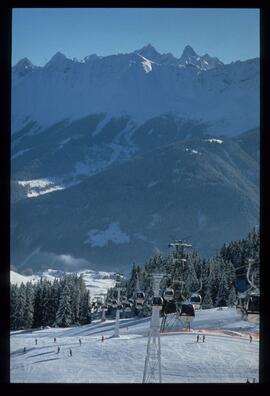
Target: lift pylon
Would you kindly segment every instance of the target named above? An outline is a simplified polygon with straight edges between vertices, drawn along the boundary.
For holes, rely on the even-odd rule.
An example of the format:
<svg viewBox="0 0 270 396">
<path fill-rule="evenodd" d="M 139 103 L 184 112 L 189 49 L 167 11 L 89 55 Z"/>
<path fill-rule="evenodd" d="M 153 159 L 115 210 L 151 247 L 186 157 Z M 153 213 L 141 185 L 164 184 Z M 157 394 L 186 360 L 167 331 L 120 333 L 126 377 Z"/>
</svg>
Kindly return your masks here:
<svg viewBox="0 0 270 396">
<path fill-rule="evenodd" d="M 153 277 L 153 290 L 154 294 L 152 306 L 152 313 L 149 332 L 148 336 L 147 351 L 145 361 L 144 371 L 143 378 L 143 383 L 161 383 L 162 380 L 161 375 L 161 356 L 160 333 L 160 311 L 162 304 L 162 300 L 159 294 L 159 286 L 164 274 L 157 273 L 152 275 Z"/>
</svg>

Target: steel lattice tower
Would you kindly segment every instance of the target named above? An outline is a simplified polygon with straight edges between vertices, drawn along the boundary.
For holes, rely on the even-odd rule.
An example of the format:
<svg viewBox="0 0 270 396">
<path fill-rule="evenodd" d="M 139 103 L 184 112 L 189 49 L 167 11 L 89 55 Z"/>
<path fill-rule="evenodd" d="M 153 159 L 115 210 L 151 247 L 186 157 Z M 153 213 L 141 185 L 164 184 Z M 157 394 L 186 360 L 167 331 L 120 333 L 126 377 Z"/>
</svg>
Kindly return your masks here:
<svg viewBox="0 0 270 396">
<path fill-rule="evenodd" d="M 152 313 L 148 338 L 147 348 L 147 352 L 145 360 L 144 372 L 143 377 L 143 383 L 156 382 L 161 384 L 161 356 L 160 333 L 160 312 L 161 306 L 153 304 L 152 309 Z M 159 285 L 164 275 L 162 274 L 153 274 L 154 285 L 153 289 L 154 293 L 154 297 L 159 297 Z"/>
</svg>

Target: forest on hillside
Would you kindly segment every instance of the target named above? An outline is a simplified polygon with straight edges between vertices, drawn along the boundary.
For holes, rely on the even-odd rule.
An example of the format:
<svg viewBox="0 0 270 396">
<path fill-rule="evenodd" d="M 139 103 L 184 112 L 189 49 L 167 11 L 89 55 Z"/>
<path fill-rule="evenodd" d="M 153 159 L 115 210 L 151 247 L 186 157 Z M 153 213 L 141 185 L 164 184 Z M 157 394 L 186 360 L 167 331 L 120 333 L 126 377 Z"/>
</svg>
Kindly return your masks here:
<svg viewBox="0 0 270 396">
<path fill-rule="evenodd" d="M 254 282 L 259 289 L 260 263 L 260 233 L 254 228 L 244 239 L 230 242 L 223 245 L 216 255 L 208 259 L 203 258 L 195 250 L 188 250 L 177 253 L 173 252 L 165 255 L 156 255 L 150 258 L 143 267 L 134 264 L 129 277 L 121 280 L 127 298 L 132 298 L 138 286 L 145 294 L 145 299 L 142 310 L 139 315 L 146 316 L 151 314 L 151 299 L 153 295 L 152 286 L 152 273 L 159 272 L 165 275 L 160 285 L 162 295 L 166 288 L 172 285 L 173 280 L 178 279 L 184 280 L 182 294 L 188 297 L 193 293 L 199 290 L 202 298 L 202 309 L 223 306 L 232 306 L 236 303 L 237 293 L 249 288 L 246 278 L 246 273 L 249 260 L 253 260 L 252 270 Z M 42 279 L 35 283 L 28 282 L 19 286 L 11 284 L 10 295 L 10 330 L 37 328 L 41 326 L 64 327 L 87 324 L 91 322 L 91 296 L 82 277 L 74 274 L 65 274 L 61 279 L 56 279 L 52 282 Z M 107 294 L 107 299 L 111 298 L 115 292 L 115 288 L 110 288 Z M 183 265 L 179 265 L 179 259 L 183 259 Z"/>
</svg>

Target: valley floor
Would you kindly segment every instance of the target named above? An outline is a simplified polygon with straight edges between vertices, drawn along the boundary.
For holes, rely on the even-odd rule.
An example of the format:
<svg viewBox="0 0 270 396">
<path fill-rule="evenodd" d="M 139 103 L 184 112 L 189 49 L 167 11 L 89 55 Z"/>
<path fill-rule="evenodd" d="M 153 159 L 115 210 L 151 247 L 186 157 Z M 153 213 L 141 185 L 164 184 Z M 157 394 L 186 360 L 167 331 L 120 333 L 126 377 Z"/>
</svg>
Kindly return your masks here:
<svg viewBox="0 0 270 396">
<path fill-rule="evenodd" d="M 11 382 L 23 383 L 142 383 L 150 318 L 135 319 L 135 318 L 120 320 L 120 338 L 113 338 L 114 320 L 109 320 L 105 322 L 95 321 L 88 325 L 63 329 L 47 329 L 30 332 L 11 332 Z M 166 332 L 161 334 L 162 364 L 162 382 L 167 383 L 244 383 L 255 378 L 258 383 L 259 363 L 259 326 L 242 320 L 233 308 L 198 310 L 189 332 L 183 330 L 180 324 L 174 324 Z M 205 343 L 201 340 L 197 343 L 197 334 L 205 336 Z M 248 338 L 251 333 L 253 337 L 252 343 Z M 61 347 L 58 355 L 57 346 Z M 79 337 L 83 343 L 80 347 Z M 26 346 L 26 353 L 22 351 Z M 72 356 L 69 355 L 72 348 Z M 105 340 L 101 341 L 103 335 Z"/>
</svg>

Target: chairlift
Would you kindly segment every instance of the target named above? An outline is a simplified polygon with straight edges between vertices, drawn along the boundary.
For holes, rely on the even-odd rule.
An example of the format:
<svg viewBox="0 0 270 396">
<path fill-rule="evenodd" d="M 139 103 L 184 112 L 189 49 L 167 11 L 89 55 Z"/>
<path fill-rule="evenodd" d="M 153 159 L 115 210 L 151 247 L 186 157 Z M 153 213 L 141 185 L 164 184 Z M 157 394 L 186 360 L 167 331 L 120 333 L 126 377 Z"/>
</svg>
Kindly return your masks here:
<svg viewBox="0 0 270 396">
<path fill-rule="evenodd" d="M 164 297 L 164 303 L 162 307 L 161 316 L 163 316 L 169 314 L 176 313 L 177 311 L 177 305 L 175 301 L 175 300 L 168 301 L 168 300 L 166 301 Z"/>
<path fill-rule="evenodd" d="M 183 303 L 182 305 L 181 303 L 180 311 L 179 316 L 180 314 L 180 318 L 183 322 L 188 323 L 192 321 L 194 319 L 195 315 L 195 311 L 193 305 L 189 303 Z"/>
<path fill-rule="evenodd" d="M 236 305 L 236 309 L 239 314 L 242 314 L 244 306 L 245 306 L 245 301 L 246 293 L 239 293 L 237 299 Z"/>
<path fill-rule="evenodd" d="M 247 320 L 256 323 L 258 322 L 260 313 L 259 311 L 260 301 L 260 296 L 259 292 L 255 290 L 240 294 L 238 297 L 236 308 L 237 312 L 241 315 L 244 320 Z"/>
<path fill-rule="evenodd" d="M 163 304 L 163 299 L 159 296 L 154 296 L 152 300 L 152 305 L 155 306 L 159 306 L 161 308 Z"/>
<path fill-rule="evenodd" d="M 247 299 L 246 302 L 244 310 L 244 316 L 245 316 L 247 320 L 257 323 L 259 319 L 259 314 L 260 314 L 259 310 L 260 302 L 260 294 L 256 291 L 254 291 L 249 294 Z"/>
<path fill-rule="evenodd" d="M 193 293 L 190 298 L 190 302 L 194 307 L 194 309 L 200 309 L 202 301 L 202 299 L 201 295 L 197 293 Z"/>
<path fill-rule="evenodd" d="M 169 288 L 166 288 L 163 294 L 163 296 L 164 300 L 168 301 L 172 301 L 174 298 L 174 292 L 172 288 L 168 287 Z"/>
<path fill-rule="evenodd" d="M 143 303 L 138 301 L 136 301 L 135 306 L 136 309 L 138 310 L 142 310 L 143 306 Z"/>
<path fill-rule="evenodd" d="M 124 312 L 131 312 L 132 310 L 132 304 L 127 301 L 123 303 L 123 308 Z"/>
<path fill-rule="evenodd" d="M 142 305 L 145 299 L 145 295 L 144 292 L 140 291 L 137 291 L 136 294 L 136 299 L 135 297 L 136 303 L 141 303 Z"/>
<path fill-rule="evenodd" d="M 246 275 L 248 283 L 250 284 L 251 288 L 245 292 L 238 295 L 238 298 L 236 307 L 237 311 L 241 314 L 244 320 L 249 320 L 249 321 L 257 323 L 259 319 L 260 311 L 259 313 L 260 307 L 260 294 L 259 290 L 254 283 L 254 273 L 250 280 L 250 273 L 252 264 L 254 264 L 254 260 L 248 259 L 249 263 L 247 273 Z"/>
<path fill-rule="evenodd" d="M 117 300 L 112 300 L 111 304 L 112 308 L 117 308 L 118 306 Z"/>
</svg>

